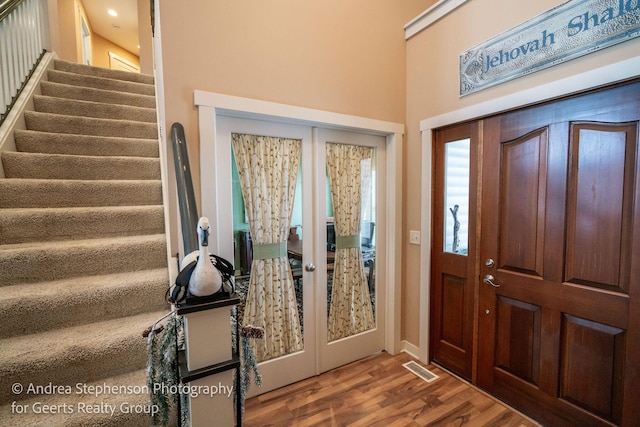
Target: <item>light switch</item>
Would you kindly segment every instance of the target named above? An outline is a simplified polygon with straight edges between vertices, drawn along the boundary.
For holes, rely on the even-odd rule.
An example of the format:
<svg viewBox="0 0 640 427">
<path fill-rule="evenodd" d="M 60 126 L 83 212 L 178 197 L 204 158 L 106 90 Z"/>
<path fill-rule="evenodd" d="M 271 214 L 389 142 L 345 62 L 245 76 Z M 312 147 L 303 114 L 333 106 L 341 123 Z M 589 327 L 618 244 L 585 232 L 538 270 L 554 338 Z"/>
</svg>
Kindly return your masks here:
<svg viewBox="0 0 640 427">
<path fill-rule="evenodd" d="M 415 230 L 410 230 L 409 241 L 410 244 L 420 245 L 420 232 Z"/>
</svg>

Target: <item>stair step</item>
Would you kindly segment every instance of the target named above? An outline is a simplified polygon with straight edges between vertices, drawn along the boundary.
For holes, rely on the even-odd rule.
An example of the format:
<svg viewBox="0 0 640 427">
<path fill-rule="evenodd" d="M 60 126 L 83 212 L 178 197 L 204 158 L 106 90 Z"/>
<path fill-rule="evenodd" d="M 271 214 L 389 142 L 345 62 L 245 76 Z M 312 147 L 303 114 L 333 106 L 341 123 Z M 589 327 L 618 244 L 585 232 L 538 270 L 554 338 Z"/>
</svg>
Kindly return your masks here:
<svg viewBox="0 0 640 427">
<path fill-rule="evenodd" d="M 158 158 L 159 154 L 159 143 L 157 139 L 146 139 L 115 137 L 107 137 L 44 132 L 25 130 L 15 130 L 14 135 L 15 143 L 18 151 L 27 152 L 34 152 L 54 154 L 86 155 L 91 156 L 125 156 Z"/>
<path fill-rule="evenodd" d="M 130 180 L 157 180 L 161 179 L 159 159 L 155 158 L 88 156 L 15 152 L 3 152 L 1 157 L 6 178 L 47 179 L 88 180 L 110 180 L 115 179 Z"/>
<path fill-rule="evenodd" d="M 29 384 L 40 385 L 70 385 L 74 386 L 78 383 L 87 383 L 107 377 L 122 374 L 144 368 L 147 360 L 147 340 L 142 337 L 142 332 L 168 311 L 165 310 L 147 313 L 51 331 L 9 338 L 0 340 L 0 347 L 4 350 L 0 354 L 0 405 L 16 398 L 11 391 L 11 386 L 16 383 L 22 384 L 26 390 Z"/>
<path fill-rule="evenodd" d="M 98 88 L 99 89 L 138 94 L 150 96 L 155 96 L 155 86 L 146 84 L 120 80 L 84 74 L 79 74 L 56 70 L 48 70 L 47 75 L 48 81 L 82 87 Z"/>
<path fill-rule="evenodd" d="M 160 234 L 164 232 L 164 217 L 162 205 L 144 206 L 84 207 L 60 208 L 23 208 L 4 209 L 0 211 L 0 245 L 34 242 L 82 239 L 153 234 Z"/>
<path fill-rule="evenodd" d="M 157 125 L 154 123 L 145 123 L 136 121 L 104 119 L 82 117 L 26 111 L 24 114 L 27 129 L 46 132 L 72 133 L 76 134 L 102 136 L 154 139 L 157 138 Z"/>
<path fill-rule="evenodd" d="M 35 95 L 33 99 L 34 103 L 35 111 L 46 113 L 102 118 L 125 120 L 135 120 L 145 122 L 156 123 L 156 113 L 155 109 L 116 104 L 108 104 L 99 102 L 78 100 L 66 98 L 61 98 L 39 95 Z"/>
<path fill-rule="evenodd" d="M 155 96 L 125 93 L 114 91 L 84 87 L 79 87 L 71 85 L 42 81 L 40 85 L 42 95 L 57 97 L 114 104 L 127 105 L 149 108 L 156 108 L 156 103 Z"/>
<path fill-rule="evenodd" d="M 114 79 L 131 81 L 145 84 L 154 85 L 154 77 L 150 75 L 128 72 L 120 70 L 114 70 L 98 67 L 74 63 L 61 60 L 54 60 L 54 68 L 57 70 L 80 74 L 96 76 Z"/>
<path fill-rule="evenodd" d="M 168 270 L 163 267 L 158 269 L 119 273 L 108 275 L 90 276 L 29 284 L 23 284 L 3 287 L 0 296 L 0 338 L 5 338 L 30 334 L 133 315 L 143 312 L 169 309 L 165 299 L 165 293 L 169 286 Z"/>
<path fill-rule="evenodd" d="M 18 179 L 0 179 L 0 208 L 14 208 L 19 207 L 28 208 L 110 206 L 155 205 L 162 204 L 162 194 L 161 181 L 149 180 L 120 180 L 98 181 L 61 180 Z"/>
<path fill-rule="evenodd" d="M 102 379 L 88 383 L 86 389 L 83 382 L 77 390 L 76 385 L 72 385 L 72 394 L 39 395 L 20 400 L 16 402 L 28 409 L 22 414 L 11 408 L 10 403 L 0 407 L 0 426 L 48 426 L 85 427 L 89 426 L 114 427 L 124 426 L 131 427 L 148 427 L 152 425 L 152 420 L 149 412 L 156 411 L 150 406 L 146 385 L 146 372 L 143 368 L 125 374 Z M 61 408 L 61 413 L 51 414 L 33 413 L 43 406 Z M 131 393 L 106 393 L 108 389 L 121 388 Z M 145 414 L 145 409 L 138 411 L 129 408 L 139 409 L 137 405 L 141 408 L 149 408 Z M 97 413 L 90 413 L 90 408 L 98 408 Z M 98 395 L 94 390 L 106 390 Z M 65 408 L 68 412 L 73 410 L 72 414 L 64 413 Z M 82 390 L 82 394 L 75 393 Z"/>
<path fill-rule="evenodd" d="M 139 236 L 53 242 L 25 243 L 0 246 L 0 286 L 8 286 L 23 283 L 32 283 L 76 277 L 107 274 L 130 271 L 136 271 L 166 267 L 167 261 L 165 234 Z"/>
<path fill-rule="evenodd" d="M 99 181 L 60 180 L 17 179 L 0 179 L 0 208 L 14 208 L 18 207 L 29 208 L 64 207 L 154 205 L 162 204 L 162 194 L 161 181 L 149 180 L 121 180 Z"/>
</svg>

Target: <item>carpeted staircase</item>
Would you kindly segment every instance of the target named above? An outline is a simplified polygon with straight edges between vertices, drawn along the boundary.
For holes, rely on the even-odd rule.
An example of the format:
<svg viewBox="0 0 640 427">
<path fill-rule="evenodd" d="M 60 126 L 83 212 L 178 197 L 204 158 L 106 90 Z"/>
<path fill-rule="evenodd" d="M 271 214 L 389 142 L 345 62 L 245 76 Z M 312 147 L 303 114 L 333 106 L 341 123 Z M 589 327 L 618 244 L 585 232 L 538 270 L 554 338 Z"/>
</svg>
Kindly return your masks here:
<svg viewBox="0 0 640 427">
<path fill-rule="evenodd" d="M 26 130 L 15 130 L 16 152 L 0 153 L 6 179 L 0 179 L 0 426 L 57 425 L 90 426 L 150 425 L 148 398 L 145 388 L 146 340 L 141 333 L 169 310 L 164 298 L 168 278 L 153 77 L 57 61 L 34 99 L 34 111 L 25 111 Z"/>
</svg>

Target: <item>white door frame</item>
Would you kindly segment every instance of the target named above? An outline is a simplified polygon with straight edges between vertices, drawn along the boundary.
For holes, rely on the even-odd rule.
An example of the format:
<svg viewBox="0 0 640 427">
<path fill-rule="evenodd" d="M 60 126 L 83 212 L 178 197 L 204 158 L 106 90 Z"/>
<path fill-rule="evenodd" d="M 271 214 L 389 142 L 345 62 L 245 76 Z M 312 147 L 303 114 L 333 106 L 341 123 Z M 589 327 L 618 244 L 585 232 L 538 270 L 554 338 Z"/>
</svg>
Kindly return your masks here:
<svg viewBox="0 0 640 427">
<path fill-rule="evenodd" d="M 386 139 L 387 164 L 385 181 L 387 198 L 386 213 L 387 226 L 386 239 L 388 258 L 379 262 L 385 263 L 387 290 L 385 324 L 385 350 L 391 354 L 396 354 L 401 351 L 401 276 L 402 254 L 402 145 L 405 125 L 396 123 L 252 99 L 196 90 L 194 94 L 194 103 L 198 108 L 199 119 L 201 210 L 202 215 L 208 217 L 214 230 L 224 229 L 217 212 L 230 209 L 228 202 L 218 199 L 216 189 L 229 177 L 224 173 L 229 170 L 228 159 L 220 159 L 216 157 L 216 123 L 219 115 L 319 127 L 383 135 Z M 233 259 L 232 248 L 222 244 L 218 232 L 210 242 L 211 249 L 227 259 Z"/>
<path fill-rule="evenodd" d="M 640 57 L 635 57 L 575 75 L 468 107 L 441 115 L 422 120 L 420 126 L 422 136 L 421 242 L 431 242 L 432 198 L 431 188 L 432 176 L 432 138 L 433 130 L 449 125 L 509 110 L 601 86 L 631 79 L 640 75 Z M 431 273 L 430 258 L 431 249 L 430 245 L 423 245 L 421 249 L 420 264 L 420 328 L 418 356 L 421 361 L 429 364 L 430 300 L 430 277 Z"/>
</svg>

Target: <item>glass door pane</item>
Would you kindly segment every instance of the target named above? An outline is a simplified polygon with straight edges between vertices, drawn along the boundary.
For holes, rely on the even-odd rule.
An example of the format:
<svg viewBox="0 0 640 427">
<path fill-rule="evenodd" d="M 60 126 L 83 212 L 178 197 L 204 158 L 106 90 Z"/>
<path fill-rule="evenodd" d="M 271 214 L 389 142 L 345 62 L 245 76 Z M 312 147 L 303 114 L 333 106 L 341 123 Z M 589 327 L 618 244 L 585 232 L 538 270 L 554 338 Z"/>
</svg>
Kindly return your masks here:
<svg viewBox="0 0 640 427">
<path fill-rule="evenodd" d="M 302 199 L 296 196 L 296 189 L 301 189 L 299 183 L 302 140 L 234 133 L 231 135 L 233 156 L 232 175 L 232 189 L 234 216 L 234 230 L 238 249 L 236 253 L 239 274 L 236 280 L 237 291 L 243 302 L 244 311 L 239 318 L 242 326 L 260 328 L 265 335 L 262 339 L 250 341 L 258 363 L 303 350 L 303 302 L 301 269 L 302 251 L 300 246 L 299 257 L 290 255 L 301 242 L 302 227 L 293 224 L 302 224 Z"/>
<path fill-rule="evenodd" d="M 327 199 L 331 201 L 327 215 L 327 268 L 328 338 L 329 342 L 355 335 L 375 328 L 375 238 L 375 156 L 375 149 L 371 147 L 334 143 L 326 143 L 326 163 L 328 182 L 327 189 Z"/>
<path fill-rule="evenodd" d="M 468 255 L 468 230 L 469 208 L 469 178 L 470 156 L 470 138 L 449 142 L 445 146 L 445 188 L 444 193 L 445 209 L 444 216 L 445 220 L 444 229 L 444 251 L 464 255 Z"/>
</svg>

